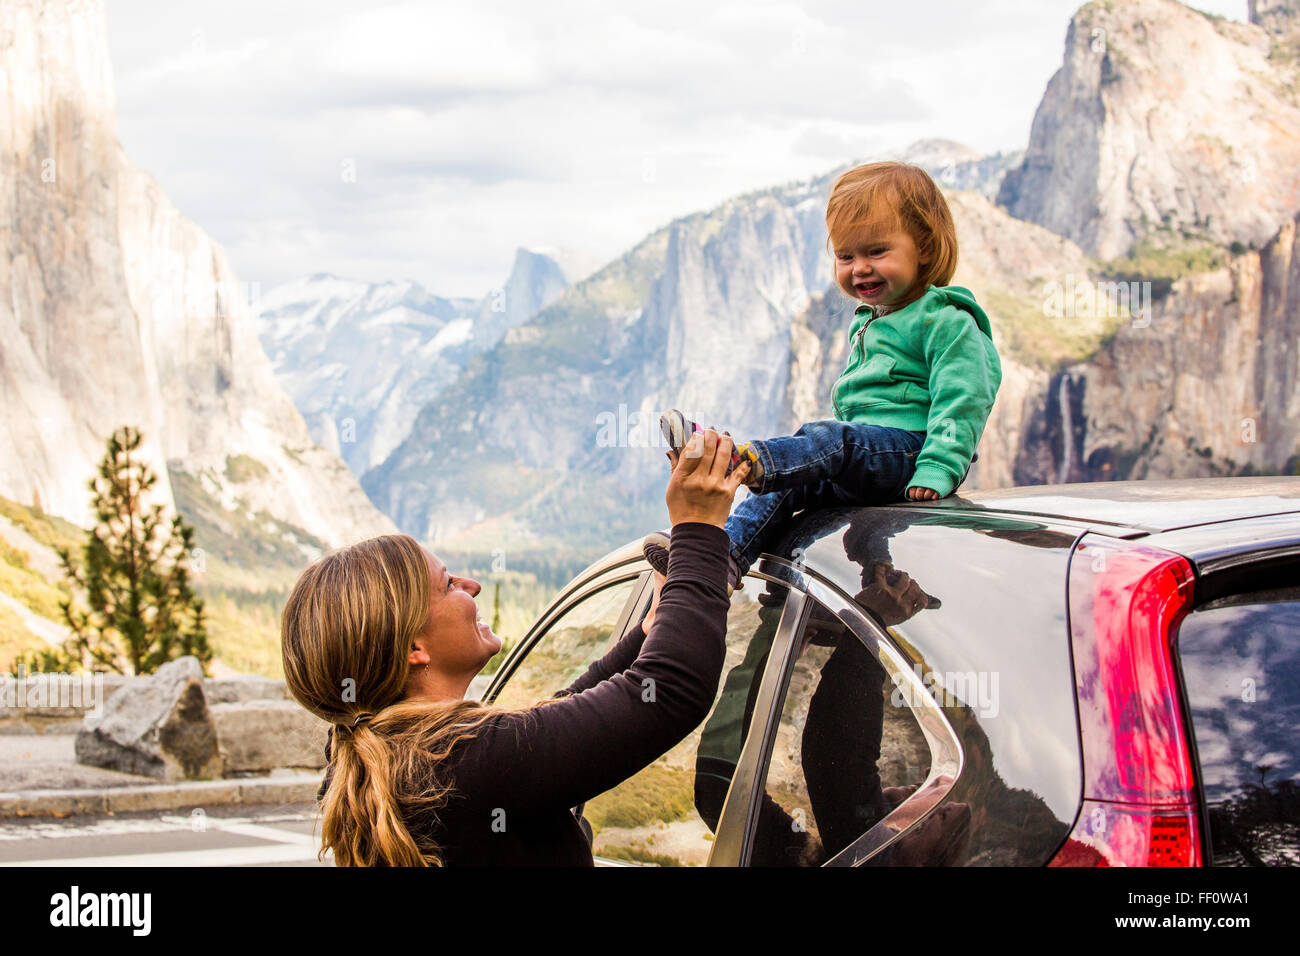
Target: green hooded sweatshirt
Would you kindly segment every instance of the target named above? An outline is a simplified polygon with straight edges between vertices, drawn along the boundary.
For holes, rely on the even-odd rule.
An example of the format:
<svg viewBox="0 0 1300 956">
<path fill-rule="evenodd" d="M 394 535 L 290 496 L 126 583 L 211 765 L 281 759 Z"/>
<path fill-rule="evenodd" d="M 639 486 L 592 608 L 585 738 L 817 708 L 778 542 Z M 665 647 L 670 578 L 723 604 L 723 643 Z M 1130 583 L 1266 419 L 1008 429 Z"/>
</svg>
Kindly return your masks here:
<svg viewBox="0 0 1300 956">
<path fill-rule="evenodd" d="M 989 319 L 967 288 L 930 286 L 920 298 L 901 309 L 878 316 L 871 305 L 858 306 L 850 331 L 850 352 L 847 364 L 832 390 L 833 407 L 838 420 L 927 432 L 926 439 L 918 456 L 915 474 L 908 486 L 934 489 L 941 497 L 951 494 L 966 474 L 992 408 L 1002 375 L 1000 361 L 992 340 Z"/>
</svg>

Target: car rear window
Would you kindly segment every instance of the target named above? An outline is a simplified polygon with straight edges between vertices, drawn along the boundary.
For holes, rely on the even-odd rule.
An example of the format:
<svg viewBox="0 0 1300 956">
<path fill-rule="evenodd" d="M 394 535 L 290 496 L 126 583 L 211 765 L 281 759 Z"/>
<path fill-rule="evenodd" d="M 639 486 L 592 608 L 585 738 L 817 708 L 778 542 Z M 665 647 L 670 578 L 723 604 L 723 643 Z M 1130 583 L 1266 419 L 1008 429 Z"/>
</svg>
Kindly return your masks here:
<svg viewBox="0 0 1300 956">
<path fill-rule="evenodd" d="M 1233 595 L 1203 606 L 1183 620 L 1177 643 L 1199 766 L 1199 776 L 1208 815 L 1210 863 L 1222 866 L 1300 866 L 1300 587 Z"/>
</svg>

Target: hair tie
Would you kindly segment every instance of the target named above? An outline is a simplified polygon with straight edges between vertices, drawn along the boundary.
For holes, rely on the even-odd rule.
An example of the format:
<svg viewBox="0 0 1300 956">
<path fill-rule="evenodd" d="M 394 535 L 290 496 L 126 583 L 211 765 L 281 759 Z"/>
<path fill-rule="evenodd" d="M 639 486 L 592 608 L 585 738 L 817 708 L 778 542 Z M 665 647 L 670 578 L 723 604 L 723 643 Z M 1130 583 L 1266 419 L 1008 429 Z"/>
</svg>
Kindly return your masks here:
<svg viewBox="0 0 1300 956">
<path fill-rule="evenodd" d="M 365 712 L 358 714 L 352 723 L 352 728 L 355 729 L 361 721 L 370 719 L 375 715 Z"/>
</svg>

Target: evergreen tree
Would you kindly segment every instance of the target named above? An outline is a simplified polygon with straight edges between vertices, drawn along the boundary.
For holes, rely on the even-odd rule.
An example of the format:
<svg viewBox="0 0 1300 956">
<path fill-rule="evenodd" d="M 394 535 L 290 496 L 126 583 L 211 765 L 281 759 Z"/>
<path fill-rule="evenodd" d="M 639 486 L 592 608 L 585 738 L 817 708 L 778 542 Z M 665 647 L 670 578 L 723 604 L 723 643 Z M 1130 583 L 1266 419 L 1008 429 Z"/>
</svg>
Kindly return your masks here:
<svg viewBox="0 0 1300 956">
<path fill-rule="evenodd" d="M 73 600 L 60 601 L 71 634 L 61 650 L 62 661 L 68 668 L 109 669 L 124 673 L 149 674 L 171 659 L 194 654 L 206 668 L 213 655 L 207 641 L 203 602 L 190 587 L 188 562 L 194 532 L 177 514 L 168 531 L 164 529 L 161 504 L 144 512 L 142 498 L 158 480 L 138 454 L 142 435 L 129 426 L 117 430 L 109 439 L 98 477 L 89 481 L 97 521 L 83 548 L 81 569 L 75 565 L 67 548 L 58 551 L 74 591 L 84 595 L 85 608 L 75 607 Z"/>
</svg>

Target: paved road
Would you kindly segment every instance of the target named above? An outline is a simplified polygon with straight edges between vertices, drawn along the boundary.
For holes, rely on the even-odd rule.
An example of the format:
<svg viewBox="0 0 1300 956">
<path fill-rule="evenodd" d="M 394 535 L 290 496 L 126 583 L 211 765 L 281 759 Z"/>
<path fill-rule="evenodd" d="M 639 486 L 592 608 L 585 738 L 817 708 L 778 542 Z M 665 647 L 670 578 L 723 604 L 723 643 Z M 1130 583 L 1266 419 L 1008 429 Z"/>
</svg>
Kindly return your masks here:
<svg viewBox="0 0 1300 956">
<path fill-rule="evenodd" d="M 194 816 L 165 812 L 122 814 L 106 817 L 33 818 L 0 820 L 0 867 L 31 866 L 104 867 L 141 866 L 215 867 L 220 866 L 311 866 L 332 865 L 327 855 L 324 864 L 316 859 L 319 846 L 319 825 L 313 804 L 258 807 L 241 806 L 221 807 Z"/>
</svg>

